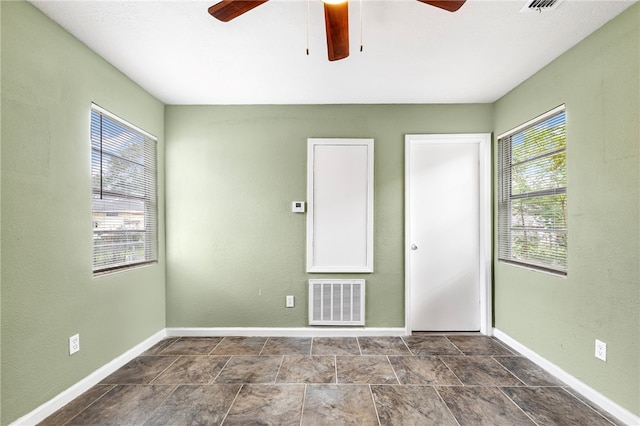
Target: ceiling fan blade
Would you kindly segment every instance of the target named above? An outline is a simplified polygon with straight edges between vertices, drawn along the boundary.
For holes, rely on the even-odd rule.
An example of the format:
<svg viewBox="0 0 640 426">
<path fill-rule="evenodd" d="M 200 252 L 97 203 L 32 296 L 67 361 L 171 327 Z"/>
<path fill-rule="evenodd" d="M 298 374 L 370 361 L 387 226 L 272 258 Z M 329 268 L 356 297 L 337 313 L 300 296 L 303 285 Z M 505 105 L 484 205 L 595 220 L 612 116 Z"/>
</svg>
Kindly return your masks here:
<svg viewBox="0 0 640 426">
<path fill-rule="evenodd" d="M 461 8 L 466 1 L 467 0 L 417 0 L 423 3 L 433 6 L 446 10 L 450 12 L 454 12 Z"/>
<path fill-rule="evenodd" d="M 208 8 L 209 14 L 221 21 L 227 22 L 239 16 L 264 3 L 269 0 L 223 0 L 220 2 L 215 4 Z"/>
<path fill-rule="evenodd" d="M 324 3 L 327 44 L 328 50 L 328 57 L 329 61 L 333 61 L 343 59 L 349 56 L 349 44 L 348 21 L 348 1 L 342 3 L 334 4 Z"/>
</svg>

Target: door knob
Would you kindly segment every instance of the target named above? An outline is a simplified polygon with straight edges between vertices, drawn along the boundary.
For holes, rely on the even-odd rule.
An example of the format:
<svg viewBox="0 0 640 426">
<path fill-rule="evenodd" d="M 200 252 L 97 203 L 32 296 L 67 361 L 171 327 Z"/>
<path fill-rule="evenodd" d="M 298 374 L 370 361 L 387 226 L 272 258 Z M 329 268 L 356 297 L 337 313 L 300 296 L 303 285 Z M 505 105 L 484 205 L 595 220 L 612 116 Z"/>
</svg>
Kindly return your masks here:
<svg viewBox="0 0 640 426">
<path fill-rule="evenodd" d="M 412 244 L 411 246 L 411 250 L 417 250 L 418 247 L 416 246 L 418 245 Z"/>
</svg>

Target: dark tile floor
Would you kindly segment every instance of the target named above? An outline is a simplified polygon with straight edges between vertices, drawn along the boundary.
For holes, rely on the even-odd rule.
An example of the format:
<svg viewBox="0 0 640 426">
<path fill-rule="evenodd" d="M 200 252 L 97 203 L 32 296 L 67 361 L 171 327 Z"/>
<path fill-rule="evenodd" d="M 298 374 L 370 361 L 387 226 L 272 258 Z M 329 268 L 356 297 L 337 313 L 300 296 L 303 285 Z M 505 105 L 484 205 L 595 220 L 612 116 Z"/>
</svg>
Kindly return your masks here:
<svg viewBox="0 0 640 426">
<path fill-rule="evenodd" d="M 409 337 L 330 337 L 308 338 L 284 337 L 183 337 L 164 340 L 43 421 L 41 425 L 244 425 L 250 424 L 297 425 L 601 425 L 621 424 L 575 397 L 566 386 L 528 360 L 489 337 L 477 335 L 446 335 L 416 334 Z"/>
</svg>

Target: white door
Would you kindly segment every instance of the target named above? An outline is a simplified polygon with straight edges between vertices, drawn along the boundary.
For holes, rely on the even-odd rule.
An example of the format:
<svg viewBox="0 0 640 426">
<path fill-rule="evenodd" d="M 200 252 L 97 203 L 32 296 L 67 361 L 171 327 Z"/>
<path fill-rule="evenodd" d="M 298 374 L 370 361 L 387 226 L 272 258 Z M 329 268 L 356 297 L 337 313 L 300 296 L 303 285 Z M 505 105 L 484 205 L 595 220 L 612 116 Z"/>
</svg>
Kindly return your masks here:
<svg viewBox="0 0 640 426">
<path fill-rule="evenodd" d="M 407 139 L 407 245 L 406 252 L 409 289 L 408 320 L 411 331 L 481 331 L 481 278 L 480 203 L 480 141 L 463 137 L 457 138 L 452 134 L 424 139 Z"/>
</svg>

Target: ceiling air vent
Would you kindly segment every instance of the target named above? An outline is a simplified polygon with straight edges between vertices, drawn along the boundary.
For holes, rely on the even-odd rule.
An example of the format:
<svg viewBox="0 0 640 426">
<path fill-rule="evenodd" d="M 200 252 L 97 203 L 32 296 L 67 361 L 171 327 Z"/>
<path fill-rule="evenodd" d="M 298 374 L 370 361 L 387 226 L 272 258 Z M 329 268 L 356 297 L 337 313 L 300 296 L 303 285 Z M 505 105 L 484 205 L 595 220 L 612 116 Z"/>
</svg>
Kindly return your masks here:
<svg viewBox="0 0 640 426">
<path fill-rule="evenodd" d="M 539 12 L 552 10 L 558 7 L 562 0 L 528 0 L 525 4 L 520 11 L 525 12 L 535 11 Z"/>
</svg>

